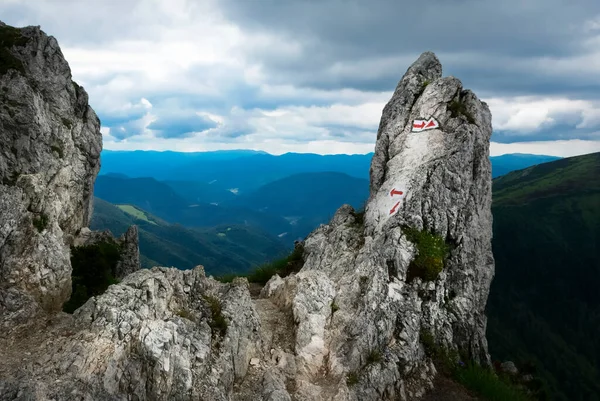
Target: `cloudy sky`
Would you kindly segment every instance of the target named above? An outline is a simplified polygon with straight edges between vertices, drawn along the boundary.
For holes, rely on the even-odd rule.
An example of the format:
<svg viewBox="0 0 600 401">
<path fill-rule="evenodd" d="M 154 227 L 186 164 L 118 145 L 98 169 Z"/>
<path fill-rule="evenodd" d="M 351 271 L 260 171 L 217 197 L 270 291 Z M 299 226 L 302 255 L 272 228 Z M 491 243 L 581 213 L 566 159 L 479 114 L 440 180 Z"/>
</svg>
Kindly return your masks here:
<svg viewBox="0 0 600 401">
<path fill-rule="evenodd" d="M 490 105 L 493 116 L 492 154 L 530 153 L 566 156 L 600 151 L 600 1 L 588 0 L 232 0 L 0 0 L 0 19 L 13 26 L 40 25 L 45 32 L 56 37 L 71 67 L 73 76 L 90 93 L 90 102 L 102 121 L 105 149 L 145 149 L 190 151 L 226 149 L 255 149 L 277 154 L 288 152 L 339 153 L 365 153 L 373 151 L 381 111 L 407 67 L 425 50 L 435 51 L 444 66 L 444 75 L 454 75 Z"/>
</svg>

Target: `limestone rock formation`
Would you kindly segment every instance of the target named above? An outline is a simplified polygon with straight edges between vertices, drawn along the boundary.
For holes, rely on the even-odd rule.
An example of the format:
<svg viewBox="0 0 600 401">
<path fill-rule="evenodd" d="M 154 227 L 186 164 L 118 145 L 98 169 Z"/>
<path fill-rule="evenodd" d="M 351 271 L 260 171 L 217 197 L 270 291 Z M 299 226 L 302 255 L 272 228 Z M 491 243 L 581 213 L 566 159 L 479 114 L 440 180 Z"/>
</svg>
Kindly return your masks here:
<svg viewBox="0 0 600 401">
<path fill-rule="evenodd" d="M 134 272 L 140 269 L 139 237 L 137 225 L 131 225 L 128 230 L 117 239 L 115 239 L 110 231 L 92 231 L 86 227 L 82 228 L 73 242 L 73 246 L 91 245 L 104 241 L 115 241 L 121 250 L 121 257 L 116 267 L 115 277 L 121 279 Z"/>
<path fill-rule="evenodd" d="M 56 40 L 42 32 L 38 26 L 16 29 L 0 23 L 0 317 L 24 318 L 40 308 L 49 311 L 58 311 L 71 292 L 69 249 L 71 238 L 83 227 L 87 226 L 91 217 L 93 185 L 100 166 L 99 158 L 102 145 L 99 120 L 88 104 L 88 96 L 84 89 L 72 81 L 69 67 L 63 56 Z"/>
<path fill-rule="evenodd" d="M 55 40 L 33 27 L 14 32 L 2 24 L 0 33 L 12 36 L 16 44 L 8 49 L 13 68 L 1 73 L 0 152 L 0 316 L 12 315 L 11 326 L 0 326 L 0 400 L 346 400 L 415 400 L 431 387 L 436 371 L 425 349 L 432 344 L 459 351 L 463 357 L 489 364 L 485 334 L 485 305 L 494 267 L 491 246 L 491 171 L 488 156 L 491 122 L 489 108 L 455 78 L 442 78 L 441 64 L 433 53 L 425 53 L 408 69 L 383 113 L 371 170 L 371 194 L 364 214 L 342 205 L 329 224 L 318 227 L 302 244 L 304 264 L 299 273 L 271 279 L 254 300 L 245 278 L 226 285 L 205 276 L 202 267 L 189 271 L 161 268 L 131 272 L 134 262 L 119 266 L 124 279 L 101 295 L 91 298 L 72 315 L 57 312 L 70 291 L 68 245 L 94 241 L 104 235 L 81 230 L 89 221 L 91 195 L 101 144 L 97 118 L 89 106 L 83 89 L 72 84 L 69 71 Z M 121 239 L 134 261 L 136 250 L 134 227 Z M 39 303 L 50 313 L 30 319 L 31 312 Z"/>
<path fill-rule="evenodd" d="M 0 400 L 132 400 L 228 400 L 233 383 L 246 375 L 251 358 L 259 347 L 259 319 L 253 308 L 245 279 L 238 279 L 232 284 L 225 285 L 205 277 L 203 268 L 199 267 L 193 270 L 183 271 L 171 268 L 143 269 L 129 275 L 118 285 L 111 286 L 102 296 L 92 298 L 72 315 L 61 314 L 24 334 L 18 329 L 7 338 L 0 339 L 0 346 L 4 353 L 0 366 Z"/>
</svg>

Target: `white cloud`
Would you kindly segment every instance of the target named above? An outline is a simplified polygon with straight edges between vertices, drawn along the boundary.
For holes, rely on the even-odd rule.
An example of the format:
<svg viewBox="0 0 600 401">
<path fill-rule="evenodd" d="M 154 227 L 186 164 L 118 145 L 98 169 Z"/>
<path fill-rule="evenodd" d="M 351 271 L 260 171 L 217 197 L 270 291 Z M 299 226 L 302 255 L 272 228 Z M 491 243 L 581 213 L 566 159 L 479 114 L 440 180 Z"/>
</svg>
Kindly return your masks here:
<svg viewBox="0 0 600 401">
<path fill-rule="evenodd" d="M 599 15 L 594 18 L 591 19 L 584 22 L 583 26 L 583 30 L 586 31 L 600 31 L 600 15 Z"/>
<path fill-rule="evenodd" d="M 594 101 L 582 100 L 575 100 L 564 98 L 546 98 L 529 96 L 527 97 L 501 98 L 485 99 L 492 113 L 494 130 L 509 131 L 520 133 L 530 133 L 544 129 L 560 123 L 566 123 L 577 126 L 577 128 L 588 128 L 600 125 L 600 104 Z"/>
<path fill-rule="evenodd" d="M 147 99 L 143 98 L 140 101 L 141 104 L 148 109 L 151 109 L 152 107 L 152 105 Z"/>
<path fill-rule="evenodd" d="M 545 141 L 528 142 L 506 143 L 500 143 L 492 142 L 490 148 L 490 155 L 495 156 L 514 153 L 520 153 L 568 157 L 597 152 L 600 152 L 600 141 L 589 141 L 577 140 Z"/>
<path fill-rule="evenodd" d="M 117 142 L 106 136 L 103 148 L 113 150 L 169 150 L 185 152 L 242 149 L 260 150 L 277 155 L 289 152 L 304 153 L 333 154 L 365 154 L 374 151 L 374 143 L 363 143 L 343 142 L 331 140 L 320 140 L 301 142 L 286 142 L 282 140 L 273 139 L 261 140 L 260 145 L 255 141 L 254 136 L 250 135 L 230 142 L 210 142 L 203 140 L 198 140 L 198 136 L 184 139 L 174 139 L 154 138 L 150 141 L 142 137 L 129 138 L 125 140 Z"/>
</svg>

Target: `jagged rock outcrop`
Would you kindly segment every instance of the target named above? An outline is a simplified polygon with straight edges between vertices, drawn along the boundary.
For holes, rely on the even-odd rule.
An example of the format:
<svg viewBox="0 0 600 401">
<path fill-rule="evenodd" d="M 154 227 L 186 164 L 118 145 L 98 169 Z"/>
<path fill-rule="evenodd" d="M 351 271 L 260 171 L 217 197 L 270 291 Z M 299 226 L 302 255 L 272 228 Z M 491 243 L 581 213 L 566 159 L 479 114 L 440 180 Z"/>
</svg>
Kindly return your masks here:
<svg viewBox="0 0 600 401">
<path fill-rule="evenodd" d="M 84 90 L 71 84 L 69 70 L 54 39 L 31 27 L 12 33 L 17 43 L 8 50 L 15 59 L 12 69 L 0 74 L 0 85 L 11 85 L 1 105 L 22 101 L 18 106 L 1 109 L 0 177 L 3 182 L 0 194 L 0 312 L 21 324 L 4 327 L 0 340 L 0 400 L 305 400 L 417 400 L 431 385 L 436 372 L 424 346 L 431 345 L 458 350 L 464 357 L 488 364 L 484 309 L 494 268 L 491 247 L 491 172 L 488 154 L 491 124 L 490 110 L 453 77 L 443 78 L 441 64 L 433 53 L 424 53 L 407 71 L 383 113 L 371 169 L 371 194 L 364 214 L 342 205 L 330 223 L 317 228 L 303 243 L 304 264 L 299 273 L 270 279 L 258 299 L 252 299 L 246 278 L 225 285 L 205 276 L 202 267 L 189 271 L 161 268 L 131 272 L 139 262 L 125 263 L 118 268 L 124 279 L 101 295 L 92 297 L 72 315 L 60 312 L 26 320 L 38 304 L 50 312 L 59 309 L 70 291 L 68 245 L 92 243 L 108 235 L 81 230 L 89 222 L 91 194 L 101 145 L 97 119 L 88 105 Z M 136 259 L 135 227 L 120 239 L 130 261 Z"/>
<path fill-rule="evenodd" d="M 25 318 L 41 308 L 47 311 L 58 311 L 71 292 L 69 245 L 72 238 L 81 228 L 87 226 L 91 217 L 93 185 L 100 166 L 99 158 L 102 145 L 99 120 L 88 104 L 88 96 L 84 89 L 72 81 L 69 67 L 63 56 L 56 40 L 42 32 L 38 26 L 16 29 L 0 23 L 0 318 Z"/>
<path fill-rule="evenodd" d="M 92 245 L 101 242 L 109 241 L 110 242 L 116 242 L 120 249 L 120 258 L 115 269 L 115 278 L 121 279 L 134 272 L 140 269 L 139 236 L 137 225 L 132 225 L 119 238 L 115 239 L 110 231 L 92 231 L 86 227 L 82 228 L 73 242 L 73 246 L 77 246 Z"/>
<path fill-rule="evenodd" d="M 228 400 L 235 380 L 239 380 L 246 375 L 251 357 L 256 354 L 259 344 L 259 319 L 253 308 L 245 279 L 237 279 L 231 284 L 222 284 L 205 277 L 203 267 L 182 271 L 171 268 L 143 269 L 129 275 L 118 285 L 113 285 L 101 296 L 92 298 L 72 315 L 62 314 L 49 323 L 41 322 L 39 330 L 26 333 L 15 333 L 6 339 L 0 339 L 0 344 L 5 354 L 0 362 L 0 400 L 133 400 Z"/>
</svg>

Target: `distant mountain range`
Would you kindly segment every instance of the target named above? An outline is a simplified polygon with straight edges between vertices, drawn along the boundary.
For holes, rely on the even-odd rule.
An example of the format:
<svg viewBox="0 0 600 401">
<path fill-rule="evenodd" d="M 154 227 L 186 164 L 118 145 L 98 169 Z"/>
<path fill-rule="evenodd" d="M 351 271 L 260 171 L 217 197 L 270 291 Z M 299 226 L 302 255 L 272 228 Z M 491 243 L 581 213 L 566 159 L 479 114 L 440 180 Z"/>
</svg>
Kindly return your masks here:
<svg viewBox="0 0 600 401">
<path fill-rule="evenodd" d="M 559 157 L 543 155 L 521 154 L 507 154 L 505 155 L 490 157 L 492 164 L 492 177 L 494 178 L 505 175 L 512 171 L 523 169 L 535 165 L 562 159 Z"/>
<path fill-rule="evenodd" d="M 339 172 L 358 178 L 369 179 L 369 169 L 373 153 L 361 155 L 327 155 L 288 153 L 277 156 L 262 152 L 244 150 L 209 152 L 191 152 L 121 151 L 103 150 L 102 155 L 102 167 L 99 175 L 115 173 L 133 178 L 150 177 L 160 181 L 175 181 L 198 182 L 212 185 L 211 189 L 231 190 L 241 193 L 249 192 L 269 183 L 296 174 L 312 172 Z M 525 168 L 537 164 L 559 159 L 553 156 L 522 154 L 511 154 L 491 157 L 493 177 L 503 175 L 511 171 Z"/>
<path fill-rule="evenodd" d="M 547 384 L 553 400 L 600 400 L 600 239 L 600 152 L 583 156 L 568 158 L 509 173 L 493 181 L 493 208 L 494 226 L 493 249 L 496 262 L 496 272 L 488 302 L 488 340 L 492 356 L 499 359 L 518 358 L 517 362 L 532 361 Z"/>
<path fill-rule="evenodd" d="M 235 191 L 241 193 L 249 192 L 269 183 L 295 174 L 311 172 L 339 172 L 355 177 L 368 179 L 371 155 L 326 155 L 289 153 L 277 156 L 264 153 L 232 151 L 187 153 L 168 152 L 120 151 L 103 151 L 101 174 L 118 173 L 134 178 L 141 177 L 151 177 L 161 181 L 190 181 L 208 183 L 222 189 Z"/>
<path fill-rule="evenodd" d="M 321 172 L 319 173 L 306 173 L 296 174 L 267 184 L 252 192 L 240 195 L 236 198 L 225 203 L 233 207 L 236 204 L 269 214 L 283 217 L 294 227 L 293 231 L 303 238 L 320 224 L 328 222 L 339 207 L 344 204 L 349 204 L 360 210 L 369 195 L 369 180 L 357 178 L 338 172 Z"/>
</svg>

